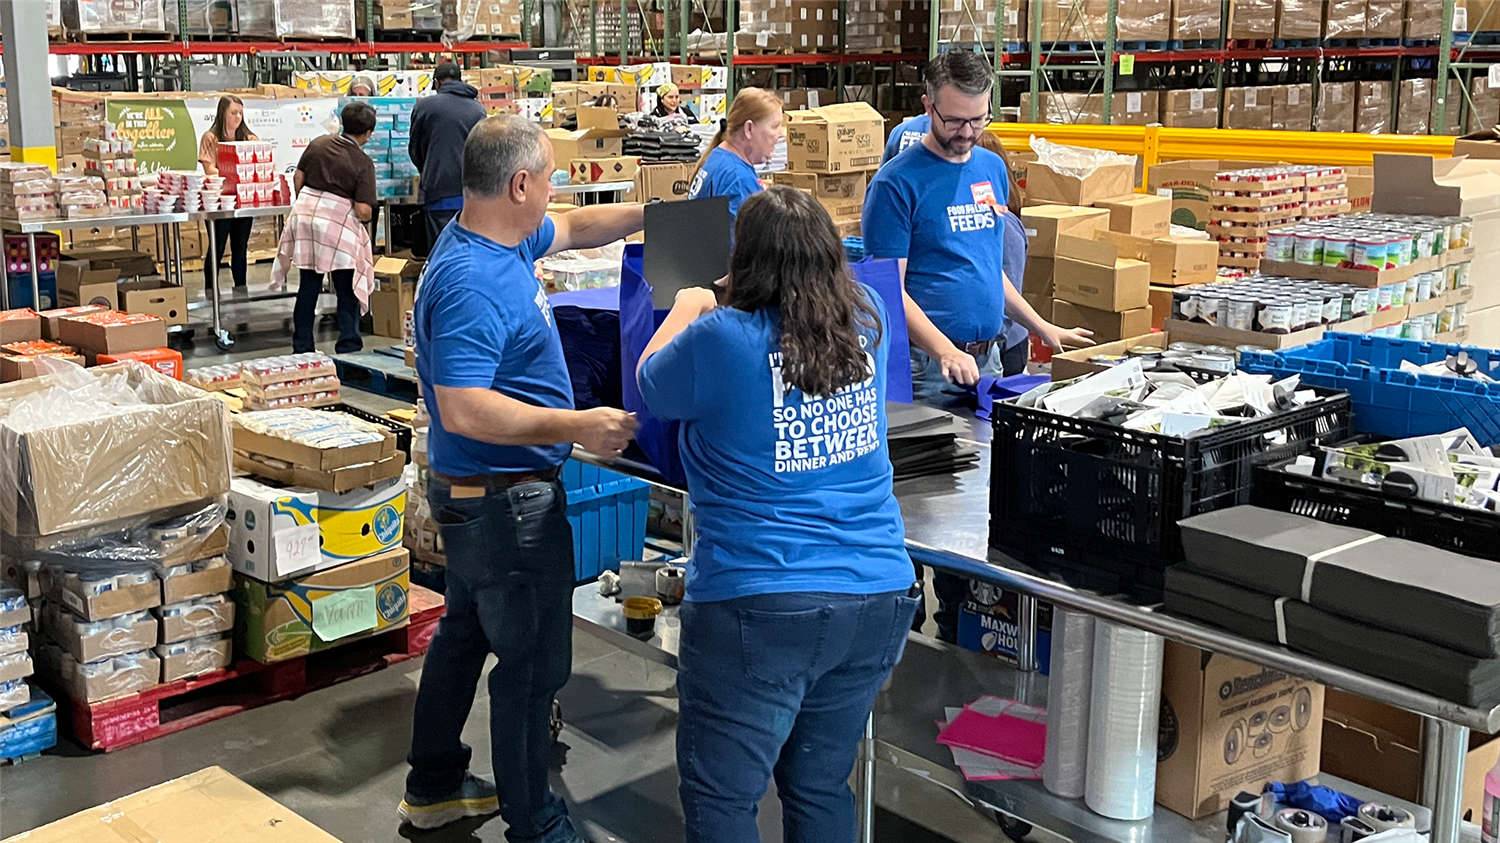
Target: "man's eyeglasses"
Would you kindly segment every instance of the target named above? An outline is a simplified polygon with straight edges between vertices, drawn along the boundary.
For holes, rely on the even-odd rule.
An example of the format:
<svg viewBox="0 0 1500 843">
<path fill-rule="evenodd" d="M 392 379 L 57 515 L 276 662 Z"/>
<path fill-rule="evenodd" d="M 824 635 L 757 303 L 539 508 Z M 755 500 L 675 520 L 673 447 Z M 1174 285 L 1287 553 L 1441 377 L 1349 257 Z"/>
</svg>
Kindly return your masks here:
<svg viewBox="0 0 1500 843">
<path fill-rule="evenodd" d="M 949 118 L 943 116 L 938 110 L 934 103 L 932 109 L 934 114 L 938 116 L 945 130 L 956 133 L 966 125 L 977 132 L 984 130 L 992 120 L 992 113 L 988 111 L 984 117 L 973 119 Z"/>
</svg>

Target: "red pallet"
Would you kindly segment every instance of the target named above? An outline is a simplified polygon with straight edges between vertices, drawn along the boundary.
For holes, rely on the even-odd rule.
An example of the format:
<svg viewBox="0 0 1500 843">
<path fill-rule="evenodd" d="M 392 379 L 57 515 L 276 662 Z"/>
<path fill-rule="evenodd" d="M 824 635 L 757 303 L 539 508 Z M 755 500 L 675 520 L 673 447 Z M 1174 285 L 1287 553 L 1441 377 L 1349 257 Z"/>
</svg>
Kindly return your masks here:
<svg viewBox="0 0 1500 843">
<path fill-rule="evenodd" d="M 362 676 L 426 653 L 443 612 L 443 596 L 413 584 L 409 595 L 411 614 L 406 625 L 322 652 L 268 665 L 244 658 L 227 669 L 179 681 L 162 684 L 133 695 L 90 704 L 58 696 L 59 705 L 67 704 L 74 739 L 89 749 L 114 751 L 195 726 Z"/>
</svg>

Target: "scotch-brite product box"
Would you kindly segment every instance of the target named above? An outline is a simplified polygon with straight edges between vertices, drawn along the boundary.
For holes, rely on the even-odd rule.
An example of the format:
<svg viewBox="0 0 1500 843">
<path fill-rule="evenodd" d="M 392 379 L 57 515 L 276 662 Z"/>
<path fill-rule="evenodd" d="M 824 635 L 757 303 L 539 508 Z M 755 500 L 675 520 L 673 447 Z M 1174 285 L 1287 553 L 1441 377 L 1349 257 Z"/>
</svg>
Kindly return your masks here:
<svg viewBox="0 0 1500 843">
<path fill-rule="evenodd" d="M 248 478 L 235 478 L 231 485 L 229 510 L 230 540 L 227 555 L 236 572 L 268 582 L 319 571 L 398 547 L 403 531 L 406 498 L 403 480 L 395 478 L 341 494 L 298 487 L 277 488 Z"/>
<path fill-rule="evenodd" d="M 323 650 L 403 624 L 408 618 L 410 581 L 408 552 L 401 547 L 274 585 L 242 576 L 237 577 L 234 594 L 241 621 L 236 628 L 239 649 L 250 657 L 263 663 L 277 662 Z"/>
</svg>

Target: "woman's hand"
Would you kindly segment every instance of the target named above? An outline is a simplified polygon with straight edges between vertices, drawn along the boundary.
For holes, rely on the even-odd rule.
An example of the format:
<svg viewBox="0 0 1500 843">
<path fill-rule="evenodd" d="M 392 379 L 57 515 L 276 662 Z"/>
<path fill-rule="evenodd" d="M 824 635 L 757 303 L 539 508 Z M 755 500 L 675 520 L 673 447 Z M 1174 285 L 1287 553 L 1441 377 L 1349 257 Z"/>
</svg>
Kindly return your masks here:
<svg viewBox="0 0 1500 843">
<path fill-rule="evenodd" d="M 1054 352 L 1063 352 L 1065 347 L 1078 348 L 1092 346 L 1096 344 L 1092 339 L 1093 331 L 1081 328 L 1065 329 L 1049 323 L 1045 332 L 1039 334 L 1040 339 Z"/>
<path fill-rule="evenodd" d="M 717 299 L 713 290 L 701 287 L 694 287 L 681 289 L 676 295 L 673 310 L 682 310 L 695 319 L 716 309 L 717 305 Z"/>
</svg>

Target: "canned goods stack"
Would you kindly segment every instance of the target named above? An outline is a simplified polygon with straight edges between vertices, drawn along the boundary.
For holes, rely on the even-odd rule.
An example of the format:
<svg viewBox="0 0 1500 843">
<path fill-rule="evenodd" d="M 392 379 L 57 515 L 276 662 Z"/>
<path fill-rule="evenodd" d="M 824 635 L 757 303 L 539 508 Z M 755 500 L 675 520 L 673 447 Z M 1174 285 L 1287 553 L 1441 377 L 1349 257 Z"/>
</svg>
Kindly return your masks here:
<svg viewBox="0 0 1500 843">
<path fill-rule="evenodd" d="M 1348 215 L 1321 221 L 1309 221 L 1276 229 L 1268 233 L 1266 259 L 1274 262 L 1371 271 L 1395 270 L 1431 258 L 1443 258 L 1450 253 L 1467 249 L 1471 243 L 1473 223 L 1471 217 L 1441 217 L 1385 214 Z"/>
<path fill-rule="evenodd" d="M 1334 326 L 1375 312 L 1378 303 L 1375 289 L 1344 284 L 1258 275 L 1173 290 L 1171 319 L 1223 327 L 1234 330 L 1283 335 L 1318 327 Z"/>
<path fill-rule="evenodd" d="M 1304 219 L 1321 219 L 1349 212 L 1345 171 L 1341 167 L 1287 166 L 1219 172 L 1215 178 L 1208 231 L 1220 244 L 1220 265 L 1254 269 L 1268 256 L 1270 231 Z"/>
</svg>

